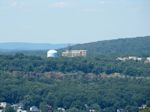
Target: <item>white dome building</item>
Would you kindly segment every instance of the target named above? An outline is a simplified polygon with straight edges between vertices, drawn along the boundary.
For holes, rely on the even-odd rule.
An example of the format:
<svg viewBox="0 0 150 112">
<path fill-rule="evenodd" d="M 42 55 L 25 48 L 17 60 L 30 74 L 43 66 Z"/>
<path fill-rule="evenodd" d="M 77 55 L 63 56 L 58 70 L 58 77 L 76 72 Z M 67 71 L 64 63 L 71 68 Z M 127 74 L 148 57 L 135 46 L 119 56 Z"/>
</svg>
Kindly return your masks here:
<svg viewBox="0 0 150 112">
<path fill-rule="evenodd" d="M 47 58 L 53 57 L 51 58 L 57 57 L 57 51 L 55 50 L 49 50 L 47 53 Z"/>
</svg>

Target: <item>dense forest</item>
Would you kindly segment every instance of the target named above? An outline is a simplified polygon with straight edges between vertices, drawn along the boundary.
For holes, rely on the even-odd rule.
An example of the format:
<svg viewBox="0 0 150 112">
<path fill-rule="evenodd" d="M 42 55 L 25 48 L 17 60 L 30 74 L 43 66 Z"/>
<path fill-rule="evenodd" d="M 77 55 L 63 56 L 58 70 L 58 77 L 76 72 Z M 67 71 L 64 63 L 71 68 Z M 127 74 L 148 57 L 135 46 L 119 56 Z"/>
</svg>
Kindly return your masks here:
<svg viewBox="0 0 150 112">
<path fill-rule="evenodd" d="M 46 57 L 47 50 L 8 50 L 0 49 L 0 55 L 9 55 L 22 54 L 29 56 L 33 56 Z"/>
<path fill-rule="evenodd" d="M 52 106 L 54 110 L 59 107 L 63 107 L 69 112 L 87 112 L 86 109 L 94 109 L 98 112 L 116 112 L 117 109 L 125 109 L 131 112 L 137 112 L 139 107 L 144 104 L 150 105 L 150 81 L 146 79 L 132 79 L 124 78 L 126 79 L 112 78 L 107 79 L 101 78 L 90 79 L 86 77 L 86 74 L 82 74 L 78 73 L 78 77 L 72 76 L 68 74 L 63 78 L 49 78 L 45 76 L 47 75 L 42 75 L 37 77 L 33 75 L 32 77 L 22 76 L 26 74 L 15 75 L 9 72 L 4 72 L 0 71 L 0 86 L 1 84 L 0 93 L 0 101 L 5 101 L 11 104 L 18 103 L 23 103 L 27 109 L 31 106 L 35 105 L 42 109 L 42 112 L 47 112 L 46 109 L 47 109 L 46 105 Z"/>
<path fill-rule="evenodd" d="M 118 73 L 129 76 L 150 76 L 150 65 L 149 63 L 145 63 L 142 61 L 131 61 L 133 60 L 125 61 L 119 61 L 115 59 L 117 58 L 99 56 L 99 57 L 92 58 L 90 57 L 84 58 L 78 57 L 80 58 L 61 58 L 63 57 L 57 58 L 51 58 L 53 59 L 47 58 L 43 58 L 35 56 L 26 56 L 23 54 L 17 54 L 15 55 L 0 55 L 0 70 L 5 71 L 14 71 L 33 72 L 39 72 L 37 73 L 49 72 L 53 71 L 57 72 L 61 72 L 65 73 L 70 72 L 74 73 L 77 72 L 89 73 L 93 73 L 98 75 L 104 73 L 108 75 L 110 74 L 117 73 Z"/>
<path fill-rule="evenodd" d="M 54 112 L 57 112 L 56 108 L 60 107 L 65 108 L 67 112 L 87 112 L 87 110 L 92 109 L 96 110 L 96 112 L 116 112 L 117 109 L 123 109 L 129 112 L 138 112 L 138 107 L 144 104 L 150 106 L 150 85 L 149 72 L 150 64 L 144 64 L 144 62 L 129 61 L 125 62 L 116 61 L 115 58 L 106 57 L 100 56 L 102 57 L 90 58 L 91 57 L 83 58 L 58 58 L 50 59 L 34 56 L 26 56 L 23 54 L 18 54 L 14 55 L 0 55 L 0 86 L 1 84 L 0 93 L 0 101 L 7 102 L 11 104 L 19 103 L 23 103 L 26 109 L 34 105 L 39 107 L 43 112 L 47 112 L 48 107 L 46 105 L 51 106 Z M 117 77 L 101 77 L 101 73 L 102 74 L 110 75 L 114 73 L 120 73 L 120 75 L 133 76 L 136 77 L 123 77 L 125 78 Z M 136 78 L 140 76 L 144 78 Z"/>
<path fill-rule="evenodd" d="M 82 44 L 78 44 L 70 47 L 72 48 L 70 49 L 84 49 L 88 51 L 88 56 L 92 56 L 105 55 L 117 56 L 132 55 L 146 56 L 150 56 L 150 36 L 146 36 L 146 37 L 128 38 L 122 39 L 108 40 L 95 42 Z M 62 50 L 64 50 L 63 48 Z"/>
</svg>

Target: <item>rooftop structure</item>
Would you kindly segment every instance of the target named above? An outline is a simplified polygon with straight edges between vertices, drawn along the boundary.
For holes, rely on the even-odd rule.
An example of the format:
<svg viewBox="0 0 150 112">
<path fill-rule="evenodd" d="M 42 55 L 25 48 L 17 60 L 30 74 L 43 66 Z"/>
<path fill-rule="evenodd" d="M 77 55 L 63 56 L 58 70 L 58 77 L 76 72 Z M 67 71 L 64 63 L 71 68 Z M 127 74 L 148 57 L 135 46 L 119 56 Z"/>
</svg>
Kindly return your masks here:
<svg viewBox="0 0 150 112">
<path fill-rule="evenodd" d="M 50 58 L 58 57 L 57 56 L 57 51 L 55 50 L 49 50 L 47 53 L 47 57 Z"/>
</svg>

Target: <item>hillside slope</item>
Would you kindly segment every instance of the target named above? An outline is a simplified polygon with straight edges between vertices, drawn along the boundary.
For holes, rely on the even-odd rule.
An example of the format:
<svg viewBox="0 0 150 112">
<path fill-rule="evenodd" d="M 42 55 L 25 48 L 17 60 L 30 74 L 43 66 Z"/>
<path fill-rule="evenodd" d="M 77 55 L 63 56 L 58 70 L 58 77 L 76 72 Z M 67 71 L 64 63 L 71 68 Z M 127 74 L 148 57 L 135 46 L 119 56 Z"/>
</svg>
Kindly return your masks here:
<svg viewBox="0 0 150 112">
<path fill-rule="evenodd" d="M 145 56 L 149 56 L 150 54 L 150 36 L 146 36 L 144 37 L 128 38 L 123 39 L 109 40 L 93 42 L 91 43 L 79 44 L 72 46 L 71 49 L 84 49 L 88 51 L 88 55 L 90 56 L 105 55 L 109 55 L 107 56 L 111 55 L 112 57 L 112 55 L 116 56 L 129 55 L 134 55 Z"/>
<path fill-rule="evenodd" d="M 12 42 L 8 43 L 0 43 L 0 49 L 3 50 L 41 50 L 54 49 L 58 49 L 63 48 L 68 46 L 68 44 L 55 44 L 41 43 L 27 43 L 15 42 Z"/>
</svg>

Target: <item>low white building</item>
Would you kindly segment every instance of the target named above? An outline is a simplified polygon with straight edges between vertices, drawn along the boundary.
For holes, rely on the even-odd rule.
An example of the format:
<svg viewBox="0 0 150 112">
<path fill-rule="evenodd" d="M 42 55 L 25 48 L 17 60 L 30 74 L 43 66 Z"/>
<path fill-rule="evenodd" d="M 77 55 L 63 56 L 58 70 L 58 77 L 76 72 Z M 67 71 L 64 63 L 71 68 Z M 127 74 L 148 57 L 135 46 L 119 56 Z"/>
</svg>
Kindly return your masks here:
<svg viewBox="0 0 150 112">
<path fill-rule="evenodd" d="M 6 102 L 0 102 L 0 112 L 4 112 L 2 111 L 6 108 L 7 104 Z"/>
<path fill-rule="evenodd" d="M 58 56 L 57 53 L 59 53 L 55 50 L 49 50 L 47 53 L 47 58 L 54 58 Z"/>
<path fill-rule="evenodd" d="M 32 106 L 31 108 L 30 106 L 30 112 L 40 112 L 40 111 L 36 106 Z"/>
<path fill-rule="evenodd" d="M 27 112 L 27 110 L 17 109 L 17 111 L 15 112 Z"/>
<path fill-rule="evenodd" d="M 145 61 L 145 63 L 150 63 L 150 57 L 147 57 Z"/>
<path fill-rule="evenodd" d="M 24 105 L 23 107 L 23 104 L 19 103 L 20 104 L 14 104 L 10 106 L 15 110 L 19 109 L 23 109 Z"/>
<path fill-rule="evenodd" d="M 143 58 L 134 56 L 131 56 L 127 57 L 119 57 L 115 60 L 124 61 L 132 60 L 135 61 L 142 61 L 142 59 Z"/>
<path fill-rule="evenodd" d="M 90 109 L 89 112 L 96 112 L 96 110 L 92 109 Z"/>
<path fill-rule="evenodd" d="M 142 61 L 142 58 L 137 58 L 138 61 Z"/>
<path fill-rule="evenodd" d="M 0 102 L 0 108 L 4 109 L 5 107 L 6 109 L 7 103 L 6 102 Z"/>
<path fill-rule="evenodd" d="M 134 56 L 129 56 L 128 58 L 129 60 L 140 61 L 142 60 L 142 58 Z"/>
<path fill-rule="evenodd" d="M 60 107 L 56 109 L 60 112 L 66 112 L 64 108 L 60 108 Z"/>
<path fill-rule="evenodd" d="M 129 58 L 125 57 L 119 57 L 115 60 L 124 61 L 125 61 Z"/>
<path fill-rule="evenodd" d="M 143 109 L 147 108 L 147 105 L 143 104 L 140 108 L 139 106 L 139 109 Z"/>
<path fill-rule="evenodd" d="M 123 109 L 117 109 L 117 112 L 129 112 L 127 110 Z"/>
</svg>

